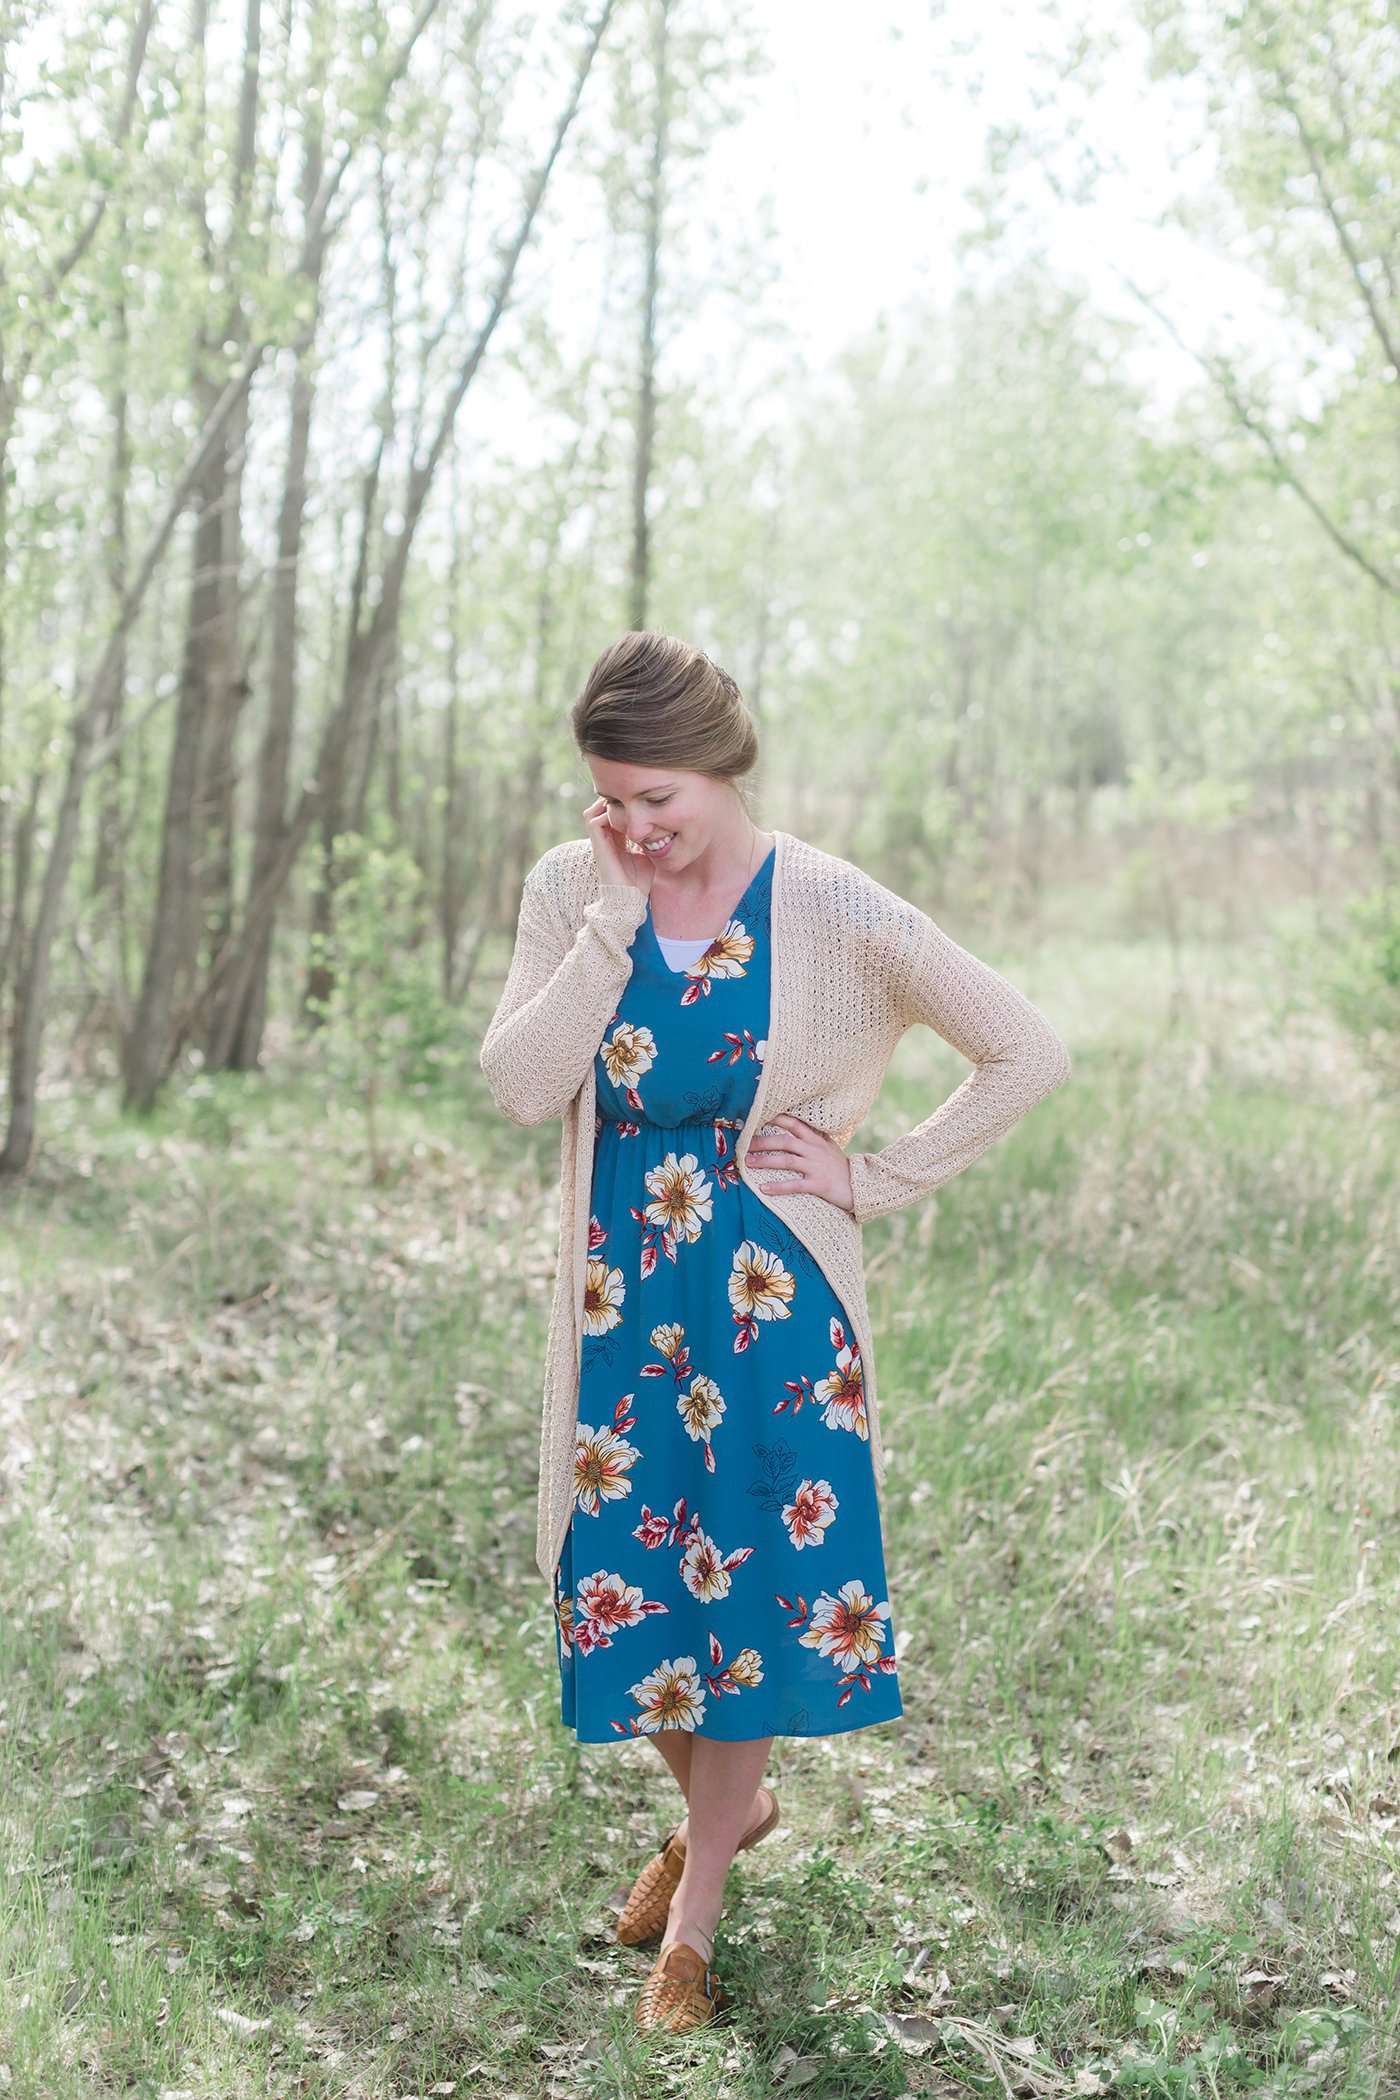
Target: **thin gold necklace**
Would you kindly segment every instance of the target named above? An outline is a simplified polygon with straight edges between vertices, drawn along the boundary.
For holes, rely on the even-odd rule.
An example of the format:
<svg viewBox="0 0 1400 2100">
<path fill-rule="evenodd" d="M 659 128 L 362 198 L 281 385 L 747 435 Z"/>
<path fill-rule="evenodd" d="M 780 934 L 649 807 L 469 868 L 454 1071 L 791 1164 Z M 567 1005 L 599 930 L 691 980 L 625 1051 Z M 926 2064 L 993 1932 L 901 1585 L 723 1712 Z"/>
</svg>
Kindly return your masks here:
<svg viewBox="0 0 1400 2100">
<path fill-rule="evenodd" d="M 756 863 L 756 859 L 751 852 L 751 858 L 746 873 L 746 889 L 752 876 Z M 761 835 L 757 826 L 752 826 L 753 836 L 755 846 Z"/>
<path fill-rule="evenodd" d="M 752 845 L 750 859 L 746 868 L 746 880 L 741 896 L 746 895 L 756 864 L 756 859 Z M 762 837 L 759 828 L 750 821 L 754 843 Z M 674 938 L 680 940 L 704 938 L 700 936 L 661 936 L 658 931 L 658 938 Z M 654 898 L 651 903 L 653 927 L 654 925 Z"/>
<path fill-rule="evenodd" d="M 751 849 L 751 857 L 746 869 L 746 878 L 744 890 L 741 895 L 746 894 L 756 863 L 752 846 Z M 761 835 L 757 826 L 751 823 L 751 828 L 755 844 Z"/>
</svg>

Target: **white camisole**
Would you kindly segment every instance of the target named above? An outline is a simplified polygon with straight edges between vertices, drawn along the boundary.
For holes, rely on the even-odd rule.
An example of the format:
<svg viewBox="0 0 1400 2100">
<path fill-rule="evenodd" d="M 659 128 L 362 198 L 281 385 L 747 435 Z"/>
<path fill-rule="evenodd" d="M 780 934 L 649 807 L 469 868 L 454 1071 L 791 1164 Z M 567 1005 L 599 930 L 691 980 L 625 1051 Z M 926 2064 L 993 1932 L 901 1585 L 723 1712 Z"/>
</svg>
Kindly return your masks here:
<svg viewBox="0 0 1400 2100">
<path fill-rule="evenodd" d="M 699 958 L 711 944 L 713 937 L 669 937 L 660 935 L 657 931 L 656 938 L 668 967 L 674 972 L 681 972 Z"/>
</svg>

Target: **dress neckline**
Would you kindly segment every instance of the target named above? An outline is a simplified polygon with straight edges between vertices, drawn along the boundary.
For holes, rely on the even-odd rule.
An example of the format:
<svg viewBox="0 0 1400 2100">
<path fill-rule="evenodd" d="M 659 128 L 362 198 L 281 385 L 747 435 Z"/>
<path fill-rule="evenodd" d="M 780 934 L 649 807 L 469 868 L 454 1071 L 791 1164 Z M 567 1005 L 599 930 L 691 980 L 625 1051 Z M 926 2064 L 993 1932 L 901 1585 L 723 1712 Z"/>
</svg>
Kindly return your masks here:
<svg viewBox="0 0 1400 2100">
<path fill-rule="evenodd" d="M 777 837 L 753 873 L 744 891 L 730 911 L 724 923 L 727 925 L 740 916 L 760 879 L 777 855 Z M 651 894 L 648 890 L 644 924 L 648 930 L 655 953 L 664 969 L 673 975 L 684 974 L 689 964 L 678 971 L 668 962 L 660 945 L 660 936 L 653 921 Z M 706 948 L 712 945 L 723 931 L 723 927 L 706 939 Z M 666 936 L 681 940 L 701 940 L 700 936 Z"/>
</svg>

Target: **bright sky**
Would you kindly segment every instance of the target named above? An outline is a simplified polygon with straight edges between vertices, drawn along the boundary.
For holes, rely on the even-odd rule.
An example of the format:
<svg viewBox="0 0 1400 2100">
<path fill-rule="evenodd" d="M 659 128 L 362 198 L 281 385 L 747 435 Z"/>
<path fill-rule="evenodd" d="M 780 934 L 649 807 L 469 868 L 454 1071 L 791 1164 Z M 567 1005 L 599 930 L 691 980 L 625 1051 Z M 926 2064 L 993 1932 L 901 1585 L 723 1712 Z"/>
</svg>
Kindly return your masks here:
<svg viewBox="0 0 1400 2100">
<path fill-rule="evenodd" d="M 728 189 L 733 210 L 751 209 L 755 186 L 771 191 L 784 263 L 784 309 L 818 361 L 912 293 L 944 299 L 967 273 L 954 254 L 954 241 L 975 219 L 963 193 L 981 174 L 989 127 L 1031 114 L 1033 87 L 1044 93 L 1050 78 L 1031 53 L 1073 33 L 1043 0 L 946 0 L 859 0 L 757 0 L 774 65 L 741 129 L 715 142 L 712 177 Z M 1058 268 L 1087 282 L 1097 302 L 1142 324 L 1147 316 L 1113 275 L 1114 262 L 1163 300 L 1187 341 L 1205 346 L 1214 331 L 1236 341 L 1276 331 L 1263 309 L 1269 295 L 1255 277 L 1157 224 L 1171 198 L 1209 183 L 1209 160 L 1187 155 L 1200 133 L 1179 86 L 1149 83 L 1128 0 L 1081 0 L 1069 20 L 1111 24 L 1128 43 L 1130 55 L 1093 99 L 1043 120 L 1052 128 L 1076 115 L 1091 124 L 1095 148 L 1125 171 L 1087 211 L 1060 206 L 1036 183 L 1036 231 Z M 1164 334 L 1134 372 L 1163 404 L 1201 377 L 1199 367 Z"/>
</svg>

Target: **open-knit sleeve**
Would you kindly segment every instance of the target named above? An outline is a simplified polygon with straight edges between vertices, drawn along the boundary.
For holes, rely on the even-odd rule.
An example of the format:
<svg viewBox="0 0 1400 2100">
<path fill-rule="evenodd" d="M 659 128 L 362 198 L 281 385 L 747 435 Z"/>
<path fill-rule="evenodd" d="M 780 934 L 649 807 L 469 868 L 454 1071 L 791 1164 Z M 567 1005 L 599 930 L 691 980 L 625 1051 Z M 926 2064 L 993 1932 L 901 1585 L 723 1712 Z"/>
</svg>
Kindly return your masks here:
<svg viewBox="0 0 1400 2100">
<path fill-rule="evenodd" d="M 1066 1046 L 1044 1015 L 1006 979 L 955 942 L 918 908 L 901 899 L 892 949 L 899 980 L 898 1011 L 904 1027 L 923 1021 L 976 1067 L 927 1118 L 879 1151 L 849 1153 L 855 1219 L 860 1223 L 908 1205 L 957 1175 L 1070 1075 L 1071 1061 Z"/>
<path fill-rule="evenodd" d="M 631 971 L 630 943 L 647 910 L 647 893 L 631 883 L 603 884 L 585 907 L 581 925 L 572 927 L 564 910 L 559 864 L 547 852 L 525 877 L 512 957 L 498 1005 L 481 1044 L 479 1062 L 500 1112 L 513 1122 L 533 1126 L 563 1113 L 584 1082 Z"/>
</svg>

